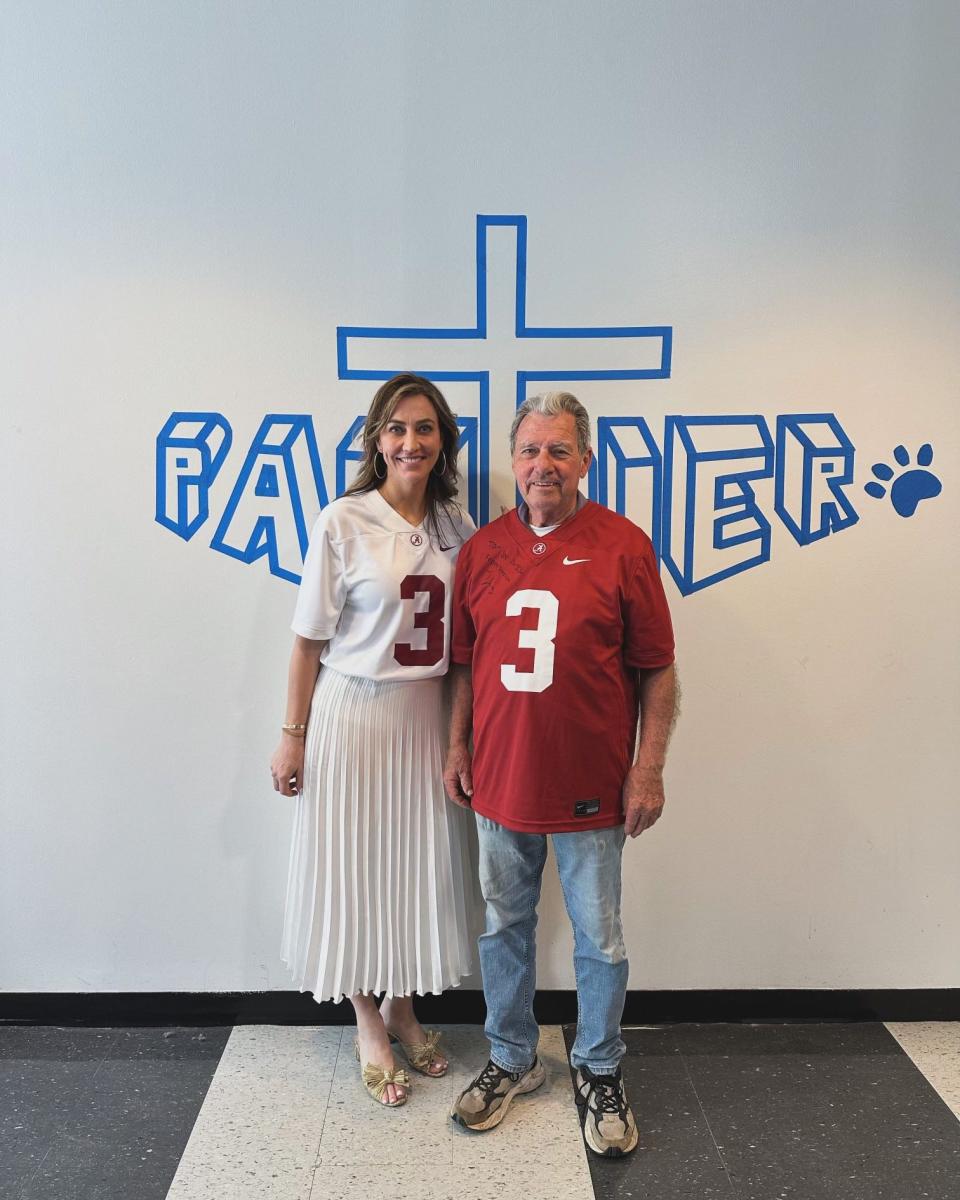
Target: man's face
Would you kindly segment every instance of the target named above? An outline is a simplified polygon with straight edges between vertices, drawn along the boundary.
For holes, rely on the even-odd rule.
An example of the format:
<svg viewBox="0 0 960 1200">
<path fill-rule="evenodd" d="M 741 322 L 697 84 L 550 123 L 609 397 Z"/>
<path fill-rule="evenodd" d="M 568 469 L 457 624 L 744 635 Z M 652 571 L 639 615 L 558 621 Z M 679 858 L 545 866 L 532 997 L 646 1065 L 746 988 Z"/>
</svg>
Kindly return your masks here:
<svg viewBox="0 0 960 1200">
<path fill-rule="evenodd" d="M 572 513 L 576 506 L 579 481 L 587 474 L 592 457 L 590 448 L 583 456 L 579 454 L 574 416 L 567 412 L 553 417 L 532 413 L 525 417 L 518 428 L 512 464 L 517 485 L 529 508 L 533 524 L 540 525 L 554 524 Z"/>
</svg>

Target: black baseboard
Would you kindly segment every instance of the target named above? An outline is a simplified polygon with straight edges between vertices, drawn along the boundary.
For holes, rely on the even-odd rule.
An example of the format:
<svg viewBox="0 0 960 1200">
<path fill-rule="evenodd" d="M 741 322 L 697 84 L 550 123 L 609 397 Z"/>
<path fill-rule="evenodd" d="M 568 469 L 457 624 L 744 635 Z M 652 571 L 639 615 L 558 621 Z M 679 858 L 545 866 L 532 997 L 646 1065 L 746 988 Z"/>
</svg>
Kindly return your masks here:
<svg viewBox="0 0 960 1200">
<path fill-rule="evenodd" d="M 257 993 L 0 993 L 0 1022 L 53 1025 L 222 1025 L 245 1024 L 329 1025 L 354 1024 L 350 1003 L 316 1003 L 309 994 L 285 991 Z M 625 1025 L 682 1022 L 762 1022 L 894 1020 L 960 1020 L 960 988 L 946 989 L 629 991 L 623 1021 Z M 441 996 L 427 996 L 417 999 L 417 1011 L 424 1022 L 482 1024 L 486 1016 L 482 993 L 474 990 L 453 990 Z M 536 997 L 537 1018 L 544 1024 L 563 1024 L 577 1021 L 576 993 L 571 990 L 541 990 Z"/>
</svg>

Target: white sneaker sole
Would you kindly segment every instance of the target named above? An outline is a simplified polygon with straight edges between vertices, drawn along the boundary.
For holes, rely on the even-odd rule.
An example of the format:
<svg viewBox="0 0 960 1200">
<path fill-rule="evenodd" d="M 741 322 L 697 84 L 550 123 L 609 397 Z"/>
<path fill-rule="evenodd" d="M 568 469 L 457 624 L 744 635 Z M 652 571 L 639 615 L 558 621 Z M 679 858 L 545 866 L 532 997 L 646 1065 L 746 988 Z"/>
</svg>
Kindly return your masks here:
<svg viewBox="0 0 960 1200">
<path fill-rule="evenodd" d="M 532 1068 L 505 1094 L 503 1102 L 486 1120 L 478 1124 L 469 1124 L 458 1114 L 456 1107 L 450 1112 L 451 1120 L 471 1132 L 482 1132 L 496 1127 L 504 1118 L 512 1100 L 515 1096 L 533 1092 L 543 1085 L 546 1079 L 546 1071 L 539 1057 Z"/>
</svg>

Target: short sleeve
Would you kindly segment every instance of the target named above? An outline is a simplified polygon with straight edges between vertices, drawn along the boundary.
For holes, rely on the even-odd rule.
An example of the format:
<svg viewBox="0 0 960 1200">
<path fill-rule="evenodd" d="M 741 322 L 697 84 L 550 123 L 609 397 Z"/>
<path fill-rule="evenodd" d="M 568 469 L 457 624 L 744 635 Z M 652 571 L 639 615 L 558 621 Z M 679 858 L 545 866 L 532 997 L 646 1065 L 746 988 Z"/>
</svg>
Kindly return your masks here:
<svg viewBox="0 0 960 1200">
<path fill-rule="evenodd" d="M 476 640 L 476 630 L 469 603 L 470 561 L 471 556 L 464 548 L 459 556 L 455 571 L 452 613 L 451 659 L 455 664 L 468 665 L 472 662 L 474 644 Z"/>
<path fill-rule="evenodd" d="M 639 558 L 628 585 L 623 607 L 625 634 L 624 658 L 628 666 L 639 669 L 649 669 L 668 666 L 674 661 L 674 638 L 670 614 L 652 547 L 648 545 Z"/>
<path fill-rule="evenodd" d="M 346 600 L 346 584 L 342 548 L 332 537 L 328 509 L 323 509 L 311 534 L 291 628 L 298 635 L 311 640 L 329 640 L 335 632 Z"/>
</svg>

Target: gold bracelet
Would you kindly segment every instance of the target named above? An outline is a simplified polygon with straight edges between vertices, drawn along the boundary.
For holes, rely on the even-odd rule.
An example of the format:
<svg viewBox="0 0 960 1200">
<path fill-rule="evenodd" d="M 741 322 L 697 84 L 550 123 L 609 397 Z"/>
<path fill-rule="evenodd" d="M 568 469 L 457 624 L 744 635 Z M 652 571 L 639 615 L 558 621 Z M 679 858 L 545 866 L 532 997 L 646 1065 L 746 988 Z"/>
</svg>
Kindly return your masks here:
<svg viewBox="0 0 960 1200">
<path fill-rule="evenodd" d="M 302 738 L 305 737 L 306 727 L 306 723 L 284 723 L 281 727 L 283 731 L 293 736 Z"/>
</svg>

